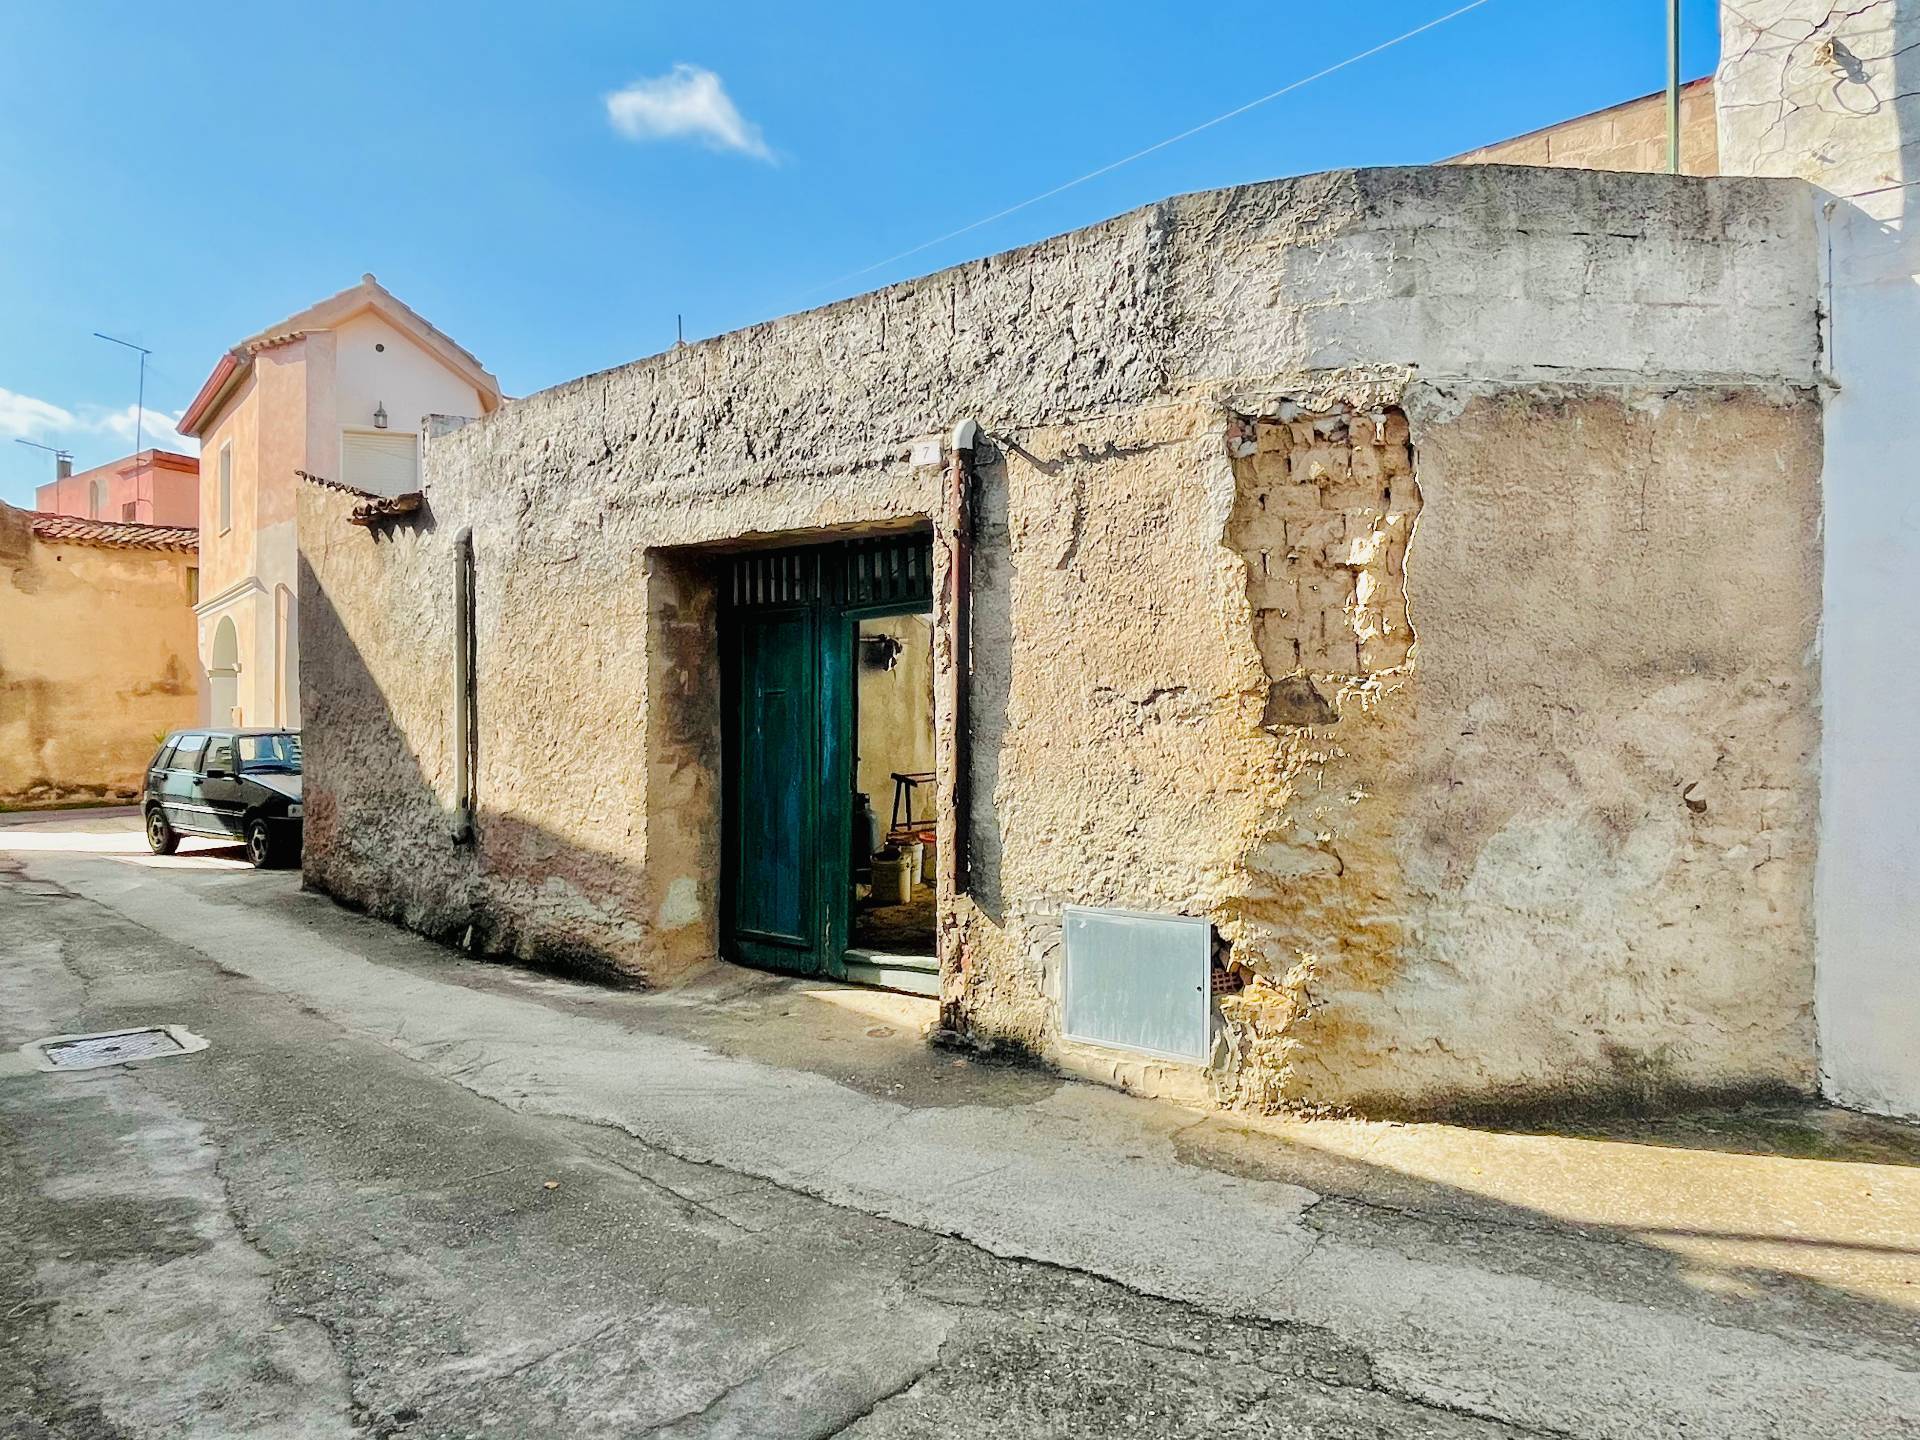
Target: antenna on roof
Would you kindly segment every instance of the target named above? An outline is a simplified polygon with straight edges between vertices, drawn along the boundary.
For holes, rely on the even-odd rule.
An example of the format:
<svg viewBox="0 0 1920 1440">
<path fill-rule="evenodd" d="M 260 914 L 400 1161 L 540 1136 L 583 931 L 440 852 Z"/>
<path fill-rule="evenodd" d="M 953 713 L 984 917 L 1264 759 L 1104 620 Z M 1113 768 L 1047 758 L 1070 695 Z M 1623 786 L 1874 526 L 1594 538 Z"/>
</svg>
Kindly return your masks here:
<svg viewBox="0 0 1920 1440">
<path fill-rule="evenodd" d="M 144 374 L 147 357 L 152 353 L 149 349 L 100 332 L 93 332 L 96 337 L 138 352 L 140 356 L 139 369 L 139 386 L 136 405 L 136 442 L 134 454 L 138 455 L 142 449 L 144 408 Z"/>
<path fill-rule="evenodd" d="M 71 473 L 72 452 L 50 446 L 21 437 L 15 437 L 15 443 L 46 451 L 55 457 L 56 469 L 56 480 L 65 480 Z"/>
</svg>

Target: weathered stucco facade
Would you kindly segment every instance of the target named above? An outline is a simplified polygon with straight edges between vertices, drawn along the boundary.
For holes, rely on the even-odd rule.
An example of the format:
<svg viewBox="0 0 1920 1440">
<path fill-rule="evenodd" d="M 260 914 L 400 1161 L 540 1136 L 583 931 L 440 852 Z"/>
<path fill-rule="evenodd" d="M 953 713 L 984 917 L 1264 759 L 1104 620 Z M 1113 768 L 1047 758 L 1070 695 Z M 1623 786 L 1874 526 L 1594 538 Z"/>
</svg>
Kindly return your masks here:
<svg viewBox="0 0 1920 1440">
<path fill-rule="evenodd" d="M 0 505 L 0 806 L 124 800 L 137 795 L 160 734 L 196 721 L 197 672 L 192 607 L 193 577 L 197 562 L 195 529 L 41 515 Z"/>
<path fill-rule="evenodd" d="M 1796 183 L 1467 167 L 1335 173 L 1171 200 L 1086 231 L 558 386 L 428 442 L 421 513 L 366 530 L 345 523 L 354 497 L 311 485 L 299 495 L 310 884 L 471 949 L 669 983 L 714 960 L 719 939 L 720 705 L 716 627 L 720 557 L 746 544 L 935 526 L 937 665 L 953 666 L 955 598 L 943 466 L 913 442 L 977 419 L 966 727 L 937 707 L 943 791 L 966 767 L 968 876 L 939 897 L 947 1023 L 1130 1086 L 1209 1086 L 1225 1101 L 1411 1111 L 1813 1085 L 1811 940 L 1819 494 L 1813 220 Z M 1206 916 L 1221 938 L 1215 1055 L 1205 1073 L 1060 1042 L 1061 906 L 1070 903 Z M 471 534 L 474 570 L 475 835 L 455 838 L 459 537 Z"/>
</svg>

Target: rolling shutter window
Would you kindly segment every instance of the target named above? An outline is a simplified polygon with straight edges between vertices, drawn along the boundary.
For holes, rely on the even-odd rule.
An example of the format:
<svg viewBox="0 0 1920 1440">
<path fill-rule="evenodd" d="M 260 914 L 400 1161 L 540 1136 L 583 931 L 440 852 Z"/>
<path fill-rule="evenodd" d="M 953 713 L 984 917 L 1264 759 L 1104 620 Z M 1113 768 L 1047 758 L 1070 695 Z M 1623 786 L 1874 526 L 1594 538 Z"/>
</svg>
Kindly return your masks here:
<svg viewBox="0 0 1920 1440">
<path fill-rule="evenodd" d="M 412 433 L 373 433 L 348 431 L 342 434 L 343 482 L 360 490 L 391 497 L 418 490 L 416 438 Z"/>
</svg>

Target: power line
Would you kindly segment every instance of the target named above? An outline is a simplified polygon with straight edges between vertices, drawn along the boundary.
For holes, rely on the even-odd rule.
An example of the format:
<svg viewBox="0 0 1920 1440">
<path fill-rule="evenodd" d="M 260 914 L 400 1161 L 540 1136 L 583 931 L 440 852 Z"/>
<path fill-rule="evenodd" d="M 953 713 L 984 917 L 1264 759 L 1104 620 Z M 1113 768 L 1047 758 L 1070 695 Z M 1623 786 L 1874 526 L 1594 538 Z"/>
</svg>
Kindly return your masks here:
<svg viewBox="0 0 1920 1440">
<path fill-rule="evenodd" d="M 1293 82 L 1117 160 L 891 256 L 800 292 L 801 299 L 879 270 L 984 227 L 1171 146 L 1401 44 L 1486 5 L 1492 0 L 1472 0 L 1459 8 Z"/>
</svg>

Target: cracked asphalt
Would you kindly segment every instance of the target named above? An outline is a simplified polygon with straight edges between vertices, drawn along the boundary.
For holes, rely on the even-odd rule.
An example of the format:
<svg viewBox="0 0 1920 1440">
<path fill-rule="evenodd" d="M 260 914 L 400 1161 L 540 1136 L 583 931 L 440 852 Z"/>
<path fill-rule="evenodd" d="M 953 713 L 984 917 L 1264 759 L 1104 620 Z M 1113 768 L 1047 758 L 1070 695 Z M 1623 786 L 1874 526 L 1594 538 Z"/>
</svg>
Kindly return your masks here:
<svg viewBox="0 0 1920 1440">
<path fill-rule="evenodd" d="M 174 1022 L 210 1039 L 203 1053 L 73 1074 L 0 1069 L 0 1433 L 10 1436 L 1502 1436 L 1907 1435 L 1920 1433 L 1920 1350 L 1910 1292 L 1913 1150 L 1898 1128 L 1846 1140 L 1819 1176 L 1866 1174 L 1896 1208 L 1867 1258 L 1769 1260 L 1731 1228 L 1685 1258 L 1623 1233 L 1412 1180 L 1377 1154 L 1409 1138 L 1367 1131 L 1368 1164 L 1233 1123 L 925 1050 L 912 1032 L 913 1002 L 746 982 L 705 996 L 625 996 L 465 961 L 210 852 L 179 860 L 0 846 L 0 1048 L 52 1033 Z M 35 833 L 113 833 L 72 820 Z"/>
</svg>

